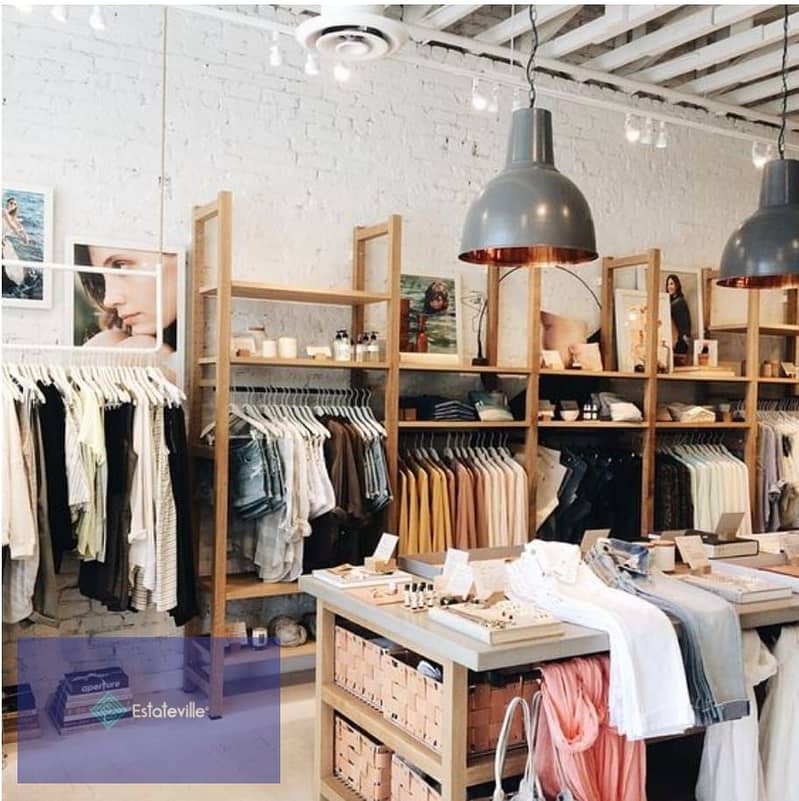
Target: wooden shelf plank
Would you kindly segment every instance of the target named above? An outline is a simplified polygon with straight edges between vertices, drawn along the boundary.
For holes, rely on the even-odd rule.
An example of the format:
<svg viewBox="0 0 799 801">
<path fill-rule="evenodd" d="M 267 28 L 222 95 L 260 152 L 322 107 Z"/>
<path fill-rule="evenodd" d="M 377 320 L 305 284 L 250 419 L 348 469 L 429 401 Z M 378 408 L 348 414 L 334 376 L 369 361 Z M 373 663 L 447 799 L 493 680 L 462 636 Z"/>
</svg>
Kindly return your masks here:
<svg viewBox="0 0 799 801">
<path fill-rule="evenodd" d="M 446 372 L 468 374 L 482 374 L 489 373 L 509 375 L 528 376 L 530 372 L 529 368 L 522 366 L 473 365 L 424 364 L 406 363 L 402 363 L 399 369 L 403 372 Z"/>
<path fill-rule="evenodd" d="M 298 582 L 264 582 L 253 573 L 246 573 L 242 574 L 229 574 L 226 579 L 226 597 L 228 601 L 292 595 L 300 592 Z M 210 592 L 212 588 L 212 577 L 203 575 L 199 580 L 201 589 Z"/>
<path fill-rule="evenodd" d="M 799 337 L 799 325 L 795 324 L 767 324 L 763 323 L 758 328 L 758 332 L 760 336 L 795 336 Z M 713 326 L 711 328 L 711 333 L 729 333 L 746 334 L 750 328 L 747 323 Z"/>
<path fill-rule="evenodd" d="M 696 375 L 688 373 L 672 373 L 670 374 L 662 374 L 658 375 L 658 380 L 675 381 L 715 382 L 721 383 L 737 382 L 746 383 L 749 379 L 745 376 L 714 375 L 704 374 Z"/>
<path fill-rule="evenodd" d="M 431 430 L 436 429 L 446 430 L 497 429 L 521 429 L 530 428 L 530 423 L 523 421 L 500 421 L 496 422 L 486 421 L 399 421 L 398 426 L 401 429 L 427 429 Z"/>
<path fill-rule="evenodd" d="M 467 786 L 473 786 L 493 781 L 494 775 L 494 753 L 488 755 L 474 758 L 468 762 L 466 773 L 466 780 Z M 506 757 L 502 773 L 503 777 L 511 777 L 523 774 L 527 757 L 526 748 L 516 748 L 509 751 Z"/>
<path fill-rule="evenodd" d="M 639 423 L 635 422 L 592 421 L 579 420 L 577 421 L 570 421 L 555 420 L 551 421 L 538 421 L 538 428 L 589 429 L 643 429 L 647 428 L 647 424 L 643 422 Z"/>
<path fill-rule="evenodd" d="M 326 305 L 355 306 L 387 302 L 391 299 L 389 294 L 350 289 L 323 289 L 286 286 L 234 280 L 231 287 L 232 298 Z M 200 295 L 215 297 L 217 290 L 216 285 L 206 285 L 199 288 Z"/>
<path fill-rule="evenodd" d="M 747 429 L 751 426 L 746 422 L 714 422 L 702 423 L 690 422 L 668 421 L 657 421 L 655 425 L 657 429 Z"/>
<path fill-rule="evenodd" d="M 443 771 L 441 755 L 408 734 L 384 718 L 381 713 L 335 685 L 327 684 L 322 687 L 322 702 L 363 729 L 377 740 L 423 771 L 437 780 L 441 782 Z"/>
<path fill-rule="evenodd" d="M 799 379 L 787 377 L 760 377 L 757 379 L 759 384 L 772 384 L 795 385 L 799 385 Z"/>
<path fill-rule="evenodd" d="M 257 649 L 250 647 L 244 647 L 237 650 L 233 650 L 226 654 L 224 659 L 225 665 L 251 664 L 274 658 L 274 648 Z M 280 658 L 281 662 L 310 657 L 316 654 L 316 644 L 314 640 L 295 647 L 280 647 Z M 209 643 L 204 641 L 204 638 L 194 638 L 193 640 L 199 652 L 206 658 L 209 654 Z"/>
<path fill-rule="evenodd" d="M 287 359 L 256 357 L 231 357 L 230 364 L 236 366 L 247 366 L 254 367 L 258 366 L 292 368 L 333 369 L 374 370 L 387 370 L 389 366 L 387 362 L 340 362 L 332 360 L 318 360 L 310 358 Z M 200 365 L 214 365 L 217 361 L 217 356 L 205 356 L 198 359 Z"/>
<path fill-rule="evenodd" d="M 645 380 L 649 377 L 644 373 L 633 373 L 618 371 L 596 371 L 565 369 L 555 369 L 543 368 L 539 371 L 541 378 L 552 376 L 576 378 L 595 379 L 628 379 Z"/>
</svg>

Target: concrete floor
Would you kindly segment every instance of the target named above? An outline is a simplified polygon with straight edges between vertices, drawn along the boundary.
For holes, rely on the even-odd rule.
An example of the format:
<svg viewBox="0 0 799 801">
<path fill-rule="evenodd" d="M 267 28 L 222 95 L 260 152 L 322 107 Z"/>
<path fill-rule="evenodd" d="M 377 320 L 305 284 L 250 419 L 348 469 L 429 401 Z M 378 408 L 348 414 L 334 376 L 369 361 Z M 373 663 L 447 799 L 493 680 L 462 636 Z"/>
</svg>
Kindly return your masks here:
<svg viewBox="0 0 799 801">
<path fill-rule="evenodd" d="M 234 794 L 236 801 L 312 801 L 313 757 L 314 686 L 309 682 L 282 687 L 281 693 L 281 783 L 272 785 L 170 784 L 17 784 L 17 744 L 10 744 L 3 747 L 2 794 L 4 801 L 85 801 L 212 801 L 228 801 Z M 236 718 L 231 714 L 222 720 L 231 722 Z"/>
</svg>

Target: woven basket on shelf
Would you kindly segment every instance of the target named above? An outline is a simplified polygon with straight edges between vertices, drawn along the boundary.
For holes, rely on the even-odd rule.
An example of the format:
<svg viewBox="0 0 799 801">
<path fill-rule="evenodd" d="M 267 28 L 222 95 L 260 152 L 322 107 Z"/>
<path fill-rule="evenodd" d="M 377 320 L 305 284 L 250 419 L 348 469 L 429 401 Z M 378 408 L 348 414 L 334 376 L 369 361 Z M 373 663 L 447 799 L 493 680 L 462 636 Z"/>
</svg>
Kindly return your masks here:
<svg viewBox="0 0 799 801">
<path fill-rule="evenodd" d="M 385 645 L 366 638 L 341 626 L 335 627 L 334 683 L 356 696 L 377 710 L 382 710 L 382 685 L 381 674 L 383 653 L 387 650 Z"/>
<path fill-rule="evenodd" d="M 495 686 L 484 682 L 469 687 L 468 742 L 468 754 L 475 755 L 493 752 L 496 747 L 506 708 L 511 699 L 518 695 L 526 699 L 532 699 L 539 688 L 537 679 L 527 676 L 512 680 L 503 686 Z M 525 743 L 521 717 L 515 719 L 509 733 L 508 746 L 511 748 Z"/>
<path fill-rule="evenodd" d="M 441 794 L 421 775 L 409 767 L 409 765 L 394 754 L 391 765 L 391 801 L 441 801 Z"/>
<path fill-rule="evenodd" d="M 391 765 L 392 751 L 368 737 L 339 715 L 335 717 L 334 771 L 336 775 L 358 794 L 367 801 L 391 801 Z"/>
</svg>

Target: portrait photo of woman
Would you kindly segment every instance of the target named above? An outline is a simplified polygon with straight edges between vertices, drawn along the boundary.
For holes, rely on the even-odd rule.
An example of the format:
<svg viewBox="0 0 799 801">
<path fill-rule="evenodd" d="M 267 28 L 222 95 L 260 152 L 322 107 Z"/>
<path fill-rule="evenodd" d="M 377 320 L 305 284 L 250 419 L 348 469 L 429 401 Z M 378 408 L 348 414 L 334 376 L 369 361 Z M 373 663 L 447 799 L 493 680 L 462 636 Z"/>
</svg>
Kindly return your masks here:
<svg viewBox="0 0 799 801">
<path fill-rule="evenodd" d="M 87 348 L 106 347 L 148 349 L 156 346 L 159 321 L 156 299 L 157 292 L 155 276 L 145 274 L 155 271 L 160 260 L 162 264 L 161 330 L 162 338 L 161 355 L 177 367 L 178 361 L 173 357 L 181 347 L 180 327 L 184 293 L 184 274 L 183 253 L 178 251 L 165 252 L 160 258 L 156 251 L 78 242 L 73 242 L 71 248 L 73 263 L 77 265 L 106 268 L 111 271 L 103 274 L 78 272 L 72 276 L 73 310 L 72 330 L 73 344 Z"/>
<path fill-rule="evenodd" d="M 670 300 L 670 304 L 673 350 L 674 354 L 688 354 L 692 337 L 691 311 L 683 292 L 682 283 L 678 275 L 673 273 L 667 276 L 665 288 Z"/>
</svg>

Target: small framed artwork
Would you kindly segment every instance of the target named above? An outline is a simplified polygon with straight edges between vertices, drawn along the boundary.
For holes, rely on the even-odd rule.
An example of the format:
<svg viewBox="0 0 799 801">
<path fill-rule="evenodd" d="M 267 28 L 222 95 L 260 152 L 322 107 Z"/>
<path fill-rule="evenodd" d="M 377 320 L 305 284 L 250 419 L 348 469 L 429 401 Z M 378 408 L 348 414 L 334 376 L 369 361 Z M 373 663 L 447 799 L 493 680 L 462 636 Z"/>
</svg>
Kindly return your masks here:
<svg viewBox="0 0 799 801">
<path fill-rule="evenodd" d="M 154 277 L 134 273 L 153 271 L 162 263 L 162 288 L 161 319 L 163 345 L 160 352 L 163 365 L 173 371 L 175 380 L 182 385 L 184 377 L 185 329 L 186 314 L 185 295 L 185 250 L 173 248 L 166 249 L 161 258 L 156 250 L 124 244 L 105 244 L 108 240 L 92 237 L 72 237 L 67 241 L 66 250 L 71 263 L 76 265 L 124 270 L 120 275 L 82 272 L 65 273 L 66 312 L 69 342 L 78 347 L 154 348 L 159 320 L 156 302 L 156 281 Z"/>
<path fill-rule="evenodd" d="M 603 368 L 602 358 L 599 343 L 579 343 L 570 347 L 571 357 L 571 366 L 575 368 L 579 365 L 579 368 L 588 372 L 601 372 Z"/>
<path fill-rule="evenodd" d="M 401 274 L 400 279 L 400 357 L 402 362 L 460 364 L 462 355 L 460 330 L 460 289 L 458 276 L 445 277 L 416 274 Z"/>
<path fill-rule="evenodd" d="M 546 369 L 561 370 L 566 369 L 560 353 L 558 350 L 546 350 L 546 349 L 542 351 L 541 362 L 541 366 Z"/>
<path fill-rule="evenodd" d="M 2 297 L 4 306 L 31 310 L 52 308 L 53 270 L 38 269 L 33 266 L 6 265 L 6 261 L 52 262 L 53 188 L 32 187 L 21 184 L 12 184 L 2 188 Z"/>
<path fill-rule="evenodd" d="M 781 366 L 783 373 L 785 377 L 793 378 L 797 378 L 797 374 L 799 373 L 799 366 L 796 365 L 789 362 L 781 362 Z"/>
<path fill-rule="evenodd" d="M 614 294 L 615 302 L 615 325 L 618 369 L 623 372 L 646 372 L 647 344 L 646 322 L 647 318 L 647 293 L 641 290 L 623 289 L 616 289 Z M 672 349 L 669 343 L 668 327 L 670 320 L 670 303 L 668 293 L 659 293 L 658 327 L 657 336 L 657 372 L 668 372 L 672 370 Z"/>
<path fill-rule="evenodd" d="M 707 367 L 718 367 L 718 341 L 707 339 L 696 339 L 693 344 L 693 362 L 694 366 Z"/>
</svg>

